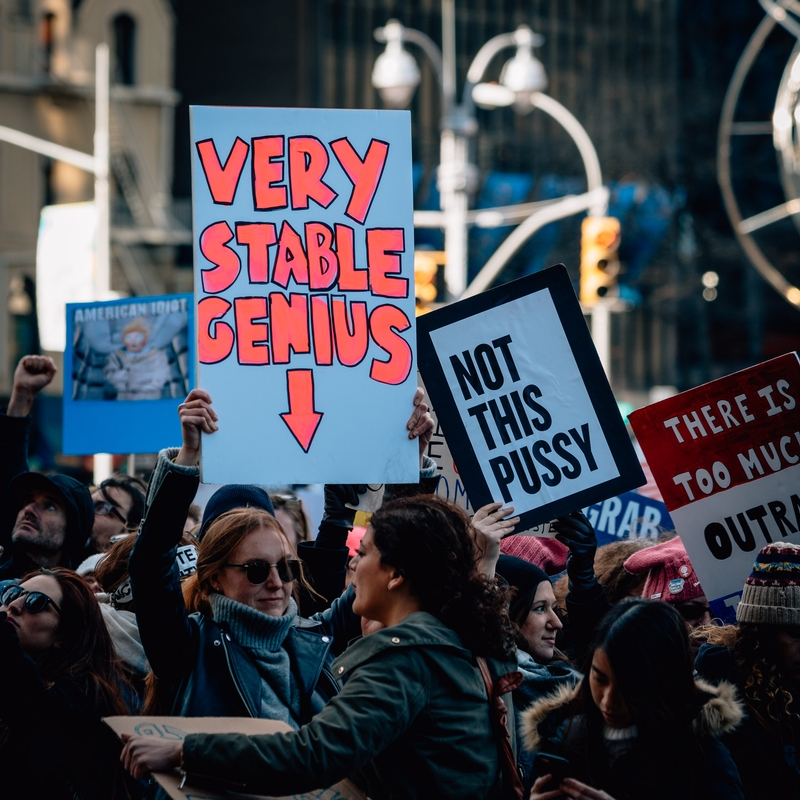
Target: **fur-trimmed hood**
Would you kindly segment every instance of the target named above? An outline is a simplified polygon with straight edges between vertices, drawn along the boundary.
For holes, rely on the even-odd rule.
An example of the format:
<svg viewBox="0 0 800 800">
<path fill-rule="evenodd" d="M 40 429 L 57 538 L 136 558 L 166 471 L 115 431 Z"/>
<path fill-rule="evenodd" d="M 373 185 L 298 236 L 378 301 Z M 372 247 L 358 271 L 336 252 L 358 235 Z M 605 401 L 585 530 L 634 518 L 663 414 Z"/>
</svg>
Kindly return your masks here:
<svg viewBox="0 0 800 800">
<path fill-rule="evenodd" d="M 745 714 L 743 705 L 737 697 L 735 685 L 724 681 L 716 686 L 696 677 L 695 683 L 698 688 L 710 696 L 693 722 L 694 731 L 697 736 L 717 738 L 735 729 L 742 721 Z M 539 727 L 551 714 L 565 708 L 579 693 L 582 683 L 578 683 L 575 687 L 562 686 L 556 691 L 535 702 L 520 715 L 524 747 L 528 750 L 535 751 L 539 749 L 541 742 Z"/>
</svg>

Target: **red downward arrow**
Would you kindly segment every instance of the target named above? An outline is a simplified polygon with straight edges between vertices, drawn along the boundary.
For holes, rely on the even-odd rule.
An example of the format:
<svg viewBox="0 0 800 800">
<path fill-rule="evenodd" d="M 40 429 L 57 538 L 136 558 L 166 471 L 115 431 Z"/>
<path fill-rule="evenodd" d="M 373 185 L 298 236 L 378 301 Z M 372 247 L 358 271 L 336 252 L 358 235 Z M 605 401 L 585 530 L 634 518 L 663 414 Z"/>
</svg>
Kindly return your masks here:
<svg viewBox="0 0 800 800">
<path fill-rule="evenodd" d="M 297 369 L 287 371 L 287 384 L 289 408 L 289 412 L 280 415 L 303 450 L 308 452 L 320 422 L 324 414 L 314 411 L 314 378 L 312 370 Z"/>
</svg>

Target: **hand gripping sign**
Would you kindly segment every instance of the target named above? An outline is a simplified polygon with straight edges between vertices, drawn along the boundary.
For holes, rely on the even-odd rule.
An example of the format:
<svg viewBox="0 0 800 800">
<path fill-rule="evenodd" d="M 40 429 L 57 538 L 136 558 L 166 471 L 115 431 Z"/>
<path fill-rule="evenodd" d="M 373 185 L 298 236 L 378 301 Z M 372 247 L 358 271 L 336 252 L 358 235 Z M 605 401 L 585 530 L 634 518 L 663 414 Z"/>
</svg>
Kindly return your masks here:
<svg viewBox="0 0 800 800">
<path fill-rule="evenodd" d="M 415 449 L 404 430 L 414 386 L 413 216 L 409 117 L 408 112 L 192 107 L 195 280 L 198 328 L 198 385 L 210 392 L 220 419 L 220 432 L 203 440 L 202 479 L 208 483 L 413 482 L 419 477 Z"/>
<path fill-rule="evenodd" d="M 800 543 L 800 361 L 794 352 L 701 386 L 632 413 L 629 418 L 716 617 L 729 617 L 760 549 L 767 543 L 787 540 Z"/>
<path fill-rule="evenodd" d="M 590 337 L 566 269 L 559 265 L 418 318 L 420 370 L 474 509 L 493 501 L 513 505 L 521 520 L 517 528 L 521 531 L 643 484 L 644 477 Z"/>
</svg>

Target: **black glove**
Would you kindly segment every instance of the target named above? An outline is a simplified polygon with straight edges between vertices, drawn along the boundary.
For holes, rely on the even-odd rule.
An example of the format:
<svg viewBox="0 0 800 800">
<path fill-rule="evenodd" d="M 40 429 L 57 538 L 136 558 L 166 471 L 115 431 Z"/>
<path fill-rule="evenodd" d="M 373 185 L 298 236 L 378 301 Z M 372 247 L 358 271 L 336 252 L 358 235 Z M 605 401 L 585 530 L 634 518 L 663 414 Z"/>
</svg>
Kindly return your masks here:
<svg viewBox="0 0 800 800">
<path fill-rule="evenodd" d="M 570 551 L 567 561 L 567 571 L 569 579 L 569 592 L 586 592 L 598 584 L 594 570 L 594 559 L 597 548 L 597 539 L 593 528 L 584 514 L 580 511 L 575 511 L 565 517 L 559 518 L 551 524 L 556 531 L 556 539 L 566 545 Z"/>
<path fill-rule="evenodd" d="M 324 488 L 324 507 L 323 522 L 341 527 L 352 528 L 356 512 L 353 508 L 348 508 L 346 504 L 358 505 L 359 500 L 359 494 L 366 491 L 366 485 L 325 484 Z"/>
<path fill-rule="evenodd" d="M 324 488 L 324 511 L 314 546 L 318 548 L 335 549 L 345 548 L 348 533 L 353 528 L 356 511 L 345 504 L 349 503 L 355 506 L 359 500 L 359 493 L 366 491 L 367 485 L 326 484 Z"/>
</svg>

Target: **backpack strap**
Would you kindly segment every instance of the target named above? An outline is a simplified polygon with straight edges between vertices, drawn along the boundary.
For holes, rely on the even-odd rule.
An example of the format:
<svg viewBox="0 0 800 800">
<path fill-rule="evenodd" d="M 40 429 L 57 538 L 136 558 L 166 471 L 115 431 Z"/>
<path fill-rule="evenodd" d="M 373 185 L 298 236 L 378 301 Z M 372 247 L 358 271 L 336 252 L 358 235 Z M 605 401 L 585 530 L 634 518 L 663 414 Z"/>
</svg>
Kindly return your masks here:
<svg viewBox="0 0 800 800">
<path fill-rule="evenodd" d="M 510 796 L 518 800 L 523 800 L 523 785 L 514 754 L 507 722 L 507 709 L 502 696 L 519 687 L 523 680 L 522 674 L 517 671 L 508 673 L 500 677 L 493 683 L 486 659 L 482 657 L 476 657 L 486 688 L 492 718 L 495 724 L 496 733 L 501 754 L 501 767 L 507 783 L 510 789 Z"/>
</svg>

